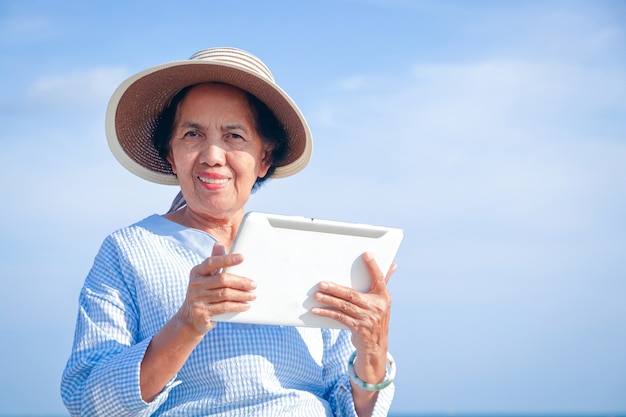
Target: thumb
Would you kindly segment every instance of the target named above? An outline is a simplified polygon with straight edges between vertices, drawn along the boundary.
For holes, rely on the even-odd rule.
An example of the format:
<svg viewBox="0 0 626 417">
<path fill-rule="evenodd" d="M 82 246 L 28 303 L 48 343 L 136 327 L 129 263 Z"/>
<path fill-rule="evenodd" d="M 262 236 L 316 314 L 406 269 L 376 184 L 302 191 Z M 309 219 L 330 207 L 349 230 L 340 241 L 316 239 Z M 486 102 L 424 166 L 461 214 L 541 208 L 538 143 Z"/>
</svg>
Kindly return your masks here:
<svg viewBox="0 0 626 417">
<path fill-rule="evenodd" d="M 213 247 L 211 256 L 221 256 L 226 255 L 226 253 L 225 246 L 222 244 L 218 242 L 216 242 Z"/>
</svg>

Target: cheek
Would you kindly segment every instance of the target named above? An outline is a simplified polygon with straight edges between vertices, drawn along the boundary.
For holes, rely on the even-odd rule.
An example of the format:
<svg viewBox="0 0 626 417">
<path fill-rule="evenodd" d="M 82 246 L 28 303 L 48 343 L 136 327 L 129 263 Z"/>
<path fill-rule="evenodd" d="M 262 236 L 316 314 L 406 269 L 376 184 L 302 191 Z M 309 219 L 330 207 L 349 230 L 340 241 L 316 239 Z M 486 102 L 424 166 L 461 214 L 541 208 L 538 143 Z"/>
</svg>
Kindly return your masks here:
<svg viewBox="0 0 626 417">
<path fill-rule="evenodd" d="M 256 181 L 256 178 L 265 174 L 269 168 L 266 163 L 262 158 L 262 155 L 257 151 L 245 151 L 231 154 L 227 162 L 234 171 L 241 177 L 252 178 Z"/>
</svg>

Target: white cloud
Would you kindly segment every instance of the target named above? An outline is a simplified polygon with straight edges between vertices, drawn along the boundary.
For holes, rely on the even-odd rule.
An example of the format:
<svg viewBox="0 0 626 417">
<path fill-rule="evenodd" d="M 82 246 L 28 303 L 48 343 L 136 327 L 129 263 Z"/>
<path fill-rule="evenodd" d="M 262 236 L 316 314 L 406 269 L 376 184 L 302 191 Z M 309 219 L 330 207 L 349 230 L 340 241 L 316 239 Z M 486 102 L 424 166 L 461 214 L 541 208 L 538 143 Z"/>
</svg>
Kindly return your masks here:
<svg viewBox="0 0 626 417">
<path fill-rule="evenodd" d="M 42 105 L 52 109 L 63 108 L 72 108 L 81 109 L 87 106 L 100 105 L 107 102 L 115 88 L 129 75 L 126 69 L 119 67 L 105 67 L 81 71 L 76 71 L 61 75 L 49 75 L 43 76 L 33 82 L 28 89 L 26 99 L 28 103 Z"/>
<path fill-rule="evenodd" d="M 5 17 L 0 20 L 0 45 L 20 45 L 34 41 L 49 38 L 56 32 L 49 19 L 42 16 L 32 15 L 27 16 L 13 16 Z"/>
<path fill-rule="evenodd" d="M 478 62 L 458 64 L 419 64 L 405 77 L 396 81 L 380 80 L 365 91 L 337 91 L 334 97 L 326 97 L 319 111 L 323 119 L 313 121 L 316 138 L 316 157 L 324 167 L 314 179 L 317 184 L 333 184 L 316 192 L 331 201 L 348 201 L 370 213 L 391 213 L 406 221 L 438 228 L 443 224 L 473 224 L 472 232 L 503 227 L 508 230 L 563 231 L 573 228 L 590 228 L 597 221 L 599 205 L 626 205 L 611 190 L 624 186 L 621 178 L 626 177 L 626 146 L 623 142 L 623 115 L 626 110 L 626 72 L 612 67 L 596 68 L 579 64 L 502 60 L 487 60 Z M 598 113 L 607 113 L 603 129 L 597 129 Z"/>
<path fill-rule="evenodd" d="M 385 79 L 381 77 L 377 77 L 365 75 L 356 75 L 340 80 L 336 83 L 336 87 L 340 90 L 343 90 L 348 92 L 367 91 L 380 86 L 381 82 L 385 82 Z"/>
</svg>

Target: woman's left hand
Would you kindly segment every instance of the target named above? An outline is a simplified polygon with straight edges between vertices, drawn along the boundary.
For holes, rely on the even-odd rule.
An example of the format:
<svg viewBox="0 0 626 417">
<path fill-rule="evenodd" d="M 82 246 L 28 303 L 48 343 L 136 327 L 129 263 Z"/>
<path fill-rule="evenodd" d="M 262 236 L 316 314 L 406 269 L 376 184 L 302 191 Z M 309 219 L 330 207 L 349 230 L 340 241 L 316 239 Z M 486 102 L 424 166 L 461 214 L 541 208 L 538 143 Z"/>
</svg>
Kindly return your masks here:
<svg viewBox="0 0 626 417">
<path fill-rule="evenodd" d="M 372 284 L 369 292 L 364 293 L 326 281 L 320 283 L 318 292 L 314 295 L 316 300 L 329 306 L 329 308 L 318 307 L 313 309 L 313 313 L 317 315 L 331 318 L 345 324 L 351 331 L 353 344 L 357 350 L 356 372 L 362 380 L 372 383 L 378 383 L 385 377 L 386 368 L 389 324 L 391 304 L 391 297 L 387 287 L 387 282 L 398 266 L 394 262 L 385 276 L 370 253 L 364 253 L 363 260 L 370 275 Z"/>
</svg>

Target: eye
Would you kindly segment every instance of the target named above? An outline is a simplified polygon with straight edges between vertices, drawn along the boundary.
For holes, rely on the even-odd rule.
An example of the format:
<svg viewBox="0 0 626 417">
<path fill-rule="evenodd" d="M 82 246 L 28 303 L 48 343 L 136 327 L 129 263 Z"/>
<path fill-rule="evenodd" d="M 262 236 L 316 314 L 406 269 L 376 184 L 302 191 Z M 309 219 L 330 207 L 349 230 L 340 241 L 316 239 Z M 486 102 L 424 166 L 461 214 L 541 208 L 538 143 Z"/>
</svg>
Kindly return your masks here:
<svg viewBox="0 0 626 417">
<path fill-rule="evenodd" d="M 228 139 L 233 140 L 244 140 L 244 137 L 236 133 L 230 132 L 226 135 L 227 140 Z"/>
<path fill-rule="evenodd" d="M 198 137 L 199 135 L 199 133 L 198 132 L 194 130 L 190 130 L 190 131 L 185 132 L 183 136 L 186 137 Z"/>
</svg>

